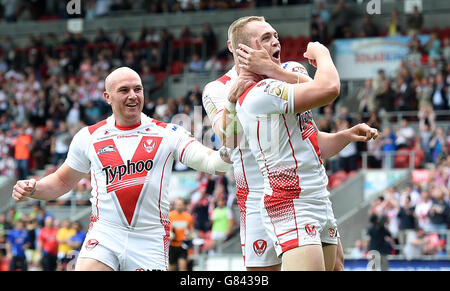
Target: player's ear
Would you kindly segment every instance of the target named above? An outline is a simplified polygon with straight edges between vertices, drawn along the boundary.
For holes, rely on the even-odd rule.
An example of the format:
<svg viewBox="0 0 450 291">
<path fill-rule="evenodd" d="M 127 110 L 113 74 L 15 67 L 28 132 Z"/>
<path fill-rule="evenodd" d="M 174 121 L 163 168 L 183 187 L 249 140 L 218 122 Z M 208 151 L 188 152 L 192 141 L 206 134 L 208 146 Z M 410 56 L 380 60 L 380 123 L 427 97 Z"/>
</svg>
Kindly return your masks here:
<svg viewBox="0 0 450 291">
<path fill-rule="evenodd" d="M 105 91 L 104 90 L 103 95 L 106 101 L 110 106 L 111 104 L 111 102 L 109 94 Z"/>
<path fill-rule="evenodd" d="M 234 53 L 231 42 L 232 41 L 228 40 L 227 41 L 228 50 L 232 53 Z"/>
</svg>

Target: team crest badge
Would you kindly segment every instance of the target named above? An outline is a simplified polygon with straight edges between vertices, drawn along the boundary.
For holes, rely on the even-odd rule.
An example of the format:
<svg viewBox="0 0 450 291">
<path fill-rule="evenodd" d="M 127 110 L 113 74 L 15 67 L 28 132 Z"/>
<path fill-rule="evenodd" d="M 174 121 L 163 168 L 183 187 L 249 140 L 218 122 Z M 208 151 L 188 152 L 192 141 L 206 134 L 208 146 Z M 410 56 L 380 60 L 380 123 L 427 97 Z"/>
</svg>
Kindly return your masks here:
<svg viewBox="0 0 450 291">
<path fill-rule="evenodd" d="M 332 236 L 332 238 L 336 236 L 336 233 L 335 229 L 331 228 L 328 229 L 328 231 L 331 238 Z"/>
<path fill-rule="evenodd" d="M 262 256 L 266 250 L 267 246 L 267 242 L 265 240 L 259 239 L 260 240 L 256 240 L 253 244 L 253 249 L 255 252 L 257 256 Z"/>
<path fill-rule="evenodd" d="M 143 142 L 143 146 L 145 150 L 147 153 L 151 153 L 154 149 L 156 145 L 156 141 L 155 141 L 152 139 L 148 139 Z"/>
<path fill-rule="evenodd" d="M 96 239 L 89 239 L 85 247 L 87 251 L 90 251 L 96 247 L 99 243 Z"/>
<path fill-rule="evenodd" d="M 314 225 L 312 225 L 312 226 L 308 224 L 305 226 L 305 230 L 308 235 L 312 237 L 315 237 L 316 235 L 316 230 Z"/>
</svg>

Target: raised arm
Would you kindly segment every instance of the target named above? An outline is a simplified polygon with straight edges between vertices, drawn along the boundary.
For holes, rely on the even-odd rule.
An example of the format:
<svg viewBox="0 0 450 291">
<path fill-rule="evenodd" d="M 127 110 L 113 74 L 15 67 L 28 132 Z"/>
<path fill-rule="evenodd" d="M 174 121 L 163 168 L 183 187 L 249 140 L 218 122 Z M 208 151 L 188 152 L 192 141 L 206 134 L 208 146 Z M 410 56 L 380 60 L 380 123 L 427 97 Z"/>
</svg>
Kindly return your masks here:
<svg viewBox="0 0 450 291">
<path fill-rule="evenodd" d="M 311 65 L 315 66 L 317 69 L 313 81 L 294 85 L 294 111 L 297 113 L 301 113 L 311 109 L 324 106 L 334 101 L 338 96 L 340 92 L 340 82 L 339 75 L 331 57 L 329 50 L 323 45 L 317 42 L 310 42 L 304 55 L 304 57 L 308 59 Z"/>
<path fill-rule="evenodd" d="M 78 182 L 86 175 L 86 174 L 70 168 L 65 162 L 57 171 L 45 177 L 38 181 L 34 179 L 26 180 L 19 180 L 13 188 L 12 195 L 13 199 L 17 201 L 21 201 L 28 197 L 41 200 L 52 200 L 68 192 L 75 187 Z"/>
</svg>

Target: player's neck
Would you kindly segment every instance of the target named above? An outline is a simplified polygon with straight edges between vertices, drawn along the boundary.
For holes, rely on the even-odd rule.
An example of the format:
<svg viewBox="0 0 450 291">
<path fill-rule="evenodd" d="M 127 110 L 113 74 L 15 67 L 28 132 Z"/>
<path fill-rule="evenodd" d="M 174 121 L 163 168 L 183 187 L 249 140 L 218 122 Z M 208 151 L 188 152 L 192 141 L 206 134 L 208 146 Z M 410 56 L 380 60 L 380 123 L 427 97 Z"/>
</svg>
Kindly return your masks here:
<svg viewBox="0 0 450 291">
<path fill-rule="evenodd" d="M 136 128 L 140 126 L 141 125 L 141 121 L 138 122 L 138 123 L 131 125 L 119 125 L 116 121 L 115 127 L 120 130 L 131 130 Z"/>
<path fill-rule="evenodd" d="M 115 118 L 115 127 L 120 130 L 130 130 L 139 127 L 141 124 L 141 119 L 139 114 L 139 117 L 130 119 L 116 118 L 116 115 Z"/>
</svg>

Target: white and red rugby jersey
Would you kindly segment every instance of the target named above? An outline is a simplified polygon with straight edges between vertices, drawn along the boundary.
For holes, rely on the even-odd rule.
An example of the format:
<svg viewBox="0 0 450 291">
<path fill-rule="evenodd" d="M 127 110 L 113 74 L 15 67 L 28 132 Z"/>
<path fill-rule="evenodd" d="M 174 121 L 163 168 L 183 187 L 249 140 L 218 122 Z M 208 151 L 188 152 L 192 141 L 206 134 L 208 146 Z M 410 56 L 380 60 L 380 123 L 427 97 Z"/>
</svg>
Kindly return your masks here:
<svg viewBox="0 0 450 291">
<path fill-rule="evenodd" d="M 233 150 L 231 155 L 231 159 L 233 163 L 234 175 L 236 182 L 238 203 L 241 199 L 248 200 L 260 200 L 264 189 L 264 180 L 259 167 L 250 149 L 247 141 L 244 138 L 240 145 Z M 204 88 L 202 98 L 204 107 L 211 122 L 213 127 L 216 122 L 221 119 L 224 108 L 225 101 L 228 97 L 231 88 L 238 77 L 235 66 L 224 75 L 218 79 L 207 84 Z M 291 61 L 281 64 L 282 68 L 288 71 L 305 74 L 304 67 L 296 62 Z"/>
<path fill-rule="evenodd" d="M 317 198 L 328 197 L 329 193 L 327 190 L 328 178 L 320 156 L 320 151 L 317 138 L 318 131 L 313 119 L 312 112 L 308 111 L 301 114 L 294 113 L 294 102 L 293 85 L 273 79 L 265 79 L 255 84 L 246 91 L 239 99 L 236 106 L 237 115 L 242 125 L 252 153 L 256 159 L 260 170 L 264 177 L 264 194 L 271 195 L 279 195 L 286 198 L 297 198 L 301 195 L 302 197 Z"/>
<path fill-rule="evenodd" d="M 116 127 L 113 115 L 94 125 L 81 129 L 75 136 L 71 144 L 66 162 L 68 166 L 75 170 L 86 173 L 91 172 L 92 195 L 91 199 L 92 207 L 92 221 L 100 221 L 129 229 L 146 230 L 157 230 L 164 234 L 169 228 L 170 223 L 168 219 L 169 209 L 168 188 L 174 160 L 182 161 L 189 147 L 195 140 L 185 129 L 174 124 L 167 124 L 150 118 L 142 114 L 140 124 L 130 128 Z"/>
</svg>

